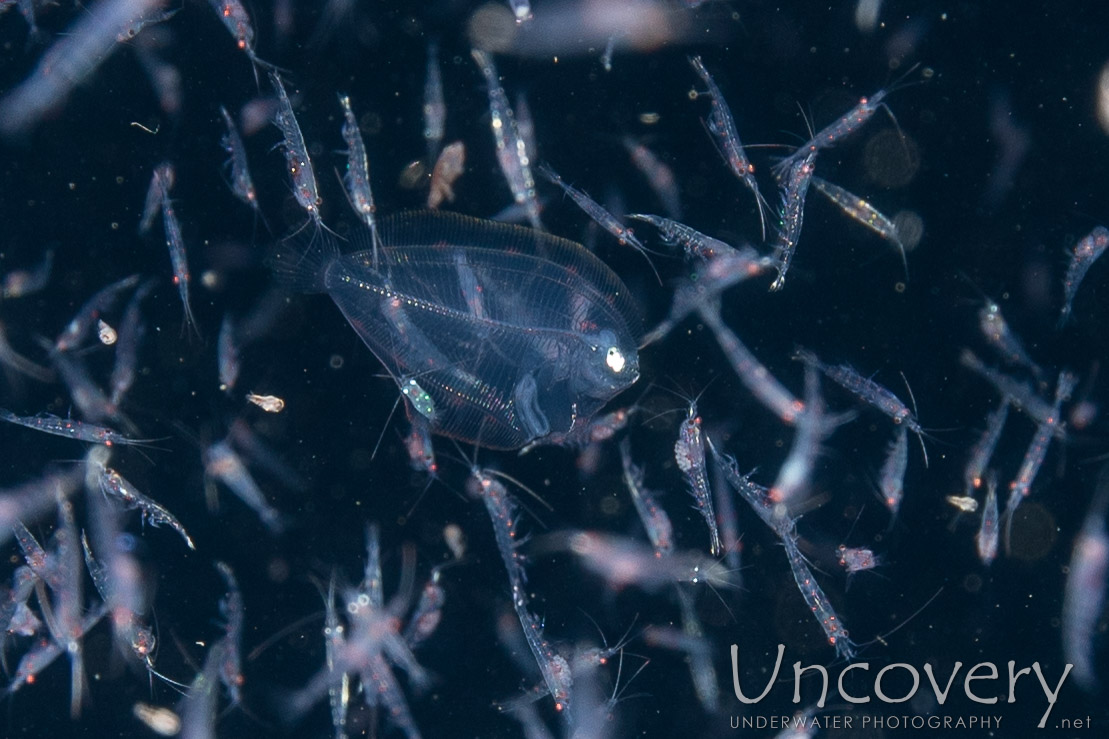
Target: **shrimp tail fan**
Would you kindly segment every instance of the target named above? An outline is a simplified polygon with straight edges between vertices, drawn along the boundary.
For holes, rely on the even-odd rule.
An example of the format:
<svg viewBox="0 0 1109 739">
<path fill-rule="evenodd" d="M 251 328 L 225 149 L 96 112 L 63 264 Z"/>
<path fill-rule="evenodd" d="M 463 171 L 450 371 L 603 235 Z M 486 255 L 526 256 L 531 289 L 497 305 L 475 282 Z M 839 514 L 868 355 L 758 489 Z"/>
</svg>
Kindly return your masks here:
<svg viewBox="0 0 1109 739">
<path fill-rule="evenodd" d="M 272 271 L 277 284 L 292 292 L 317 293 L 327 292 L 326 278 L 329 268 L 340 256 L 339 246 L 334 238 L 318 231 L 306 233 L 302 231 L 282 239 L 271 250 L 266 260 L 266 264 Z"/>
</svg>

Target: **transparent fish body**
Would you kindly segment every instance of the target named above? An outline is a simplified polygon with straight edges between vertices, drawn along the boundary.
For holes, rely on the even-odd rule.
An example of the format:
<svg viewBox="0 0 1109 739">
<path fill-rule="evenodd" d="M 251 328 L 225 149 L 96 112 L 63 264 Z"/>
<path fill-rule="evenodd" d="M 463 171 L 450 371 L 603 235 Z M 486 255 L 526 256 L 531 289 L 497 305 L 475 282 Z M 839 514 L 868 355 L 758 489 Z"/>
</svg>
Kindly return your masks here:
<svg viewBox="0 0 1109 739">
<path fill-rule="evenodd" d="M 496 449 L 516 449 L 532 443 L 567 443 L 588 432 L 589 420 L 615 395 L 638 380 L 639 321 L 633 301 L 617 275 L 579 244 L 529 229 L 443 213 L 405 212 L 382 222 L 378 269 L 374 269 L 368 231 L 350 239 L 357 250 L 342 254 L 326 234 L 315 235 L 306 253 L 303 236 L 284 242 L 269 260 L 280 278 L 298 289 L 328 293 L 365 343 L 387 369 L 434 433 Z"/>
</svg>

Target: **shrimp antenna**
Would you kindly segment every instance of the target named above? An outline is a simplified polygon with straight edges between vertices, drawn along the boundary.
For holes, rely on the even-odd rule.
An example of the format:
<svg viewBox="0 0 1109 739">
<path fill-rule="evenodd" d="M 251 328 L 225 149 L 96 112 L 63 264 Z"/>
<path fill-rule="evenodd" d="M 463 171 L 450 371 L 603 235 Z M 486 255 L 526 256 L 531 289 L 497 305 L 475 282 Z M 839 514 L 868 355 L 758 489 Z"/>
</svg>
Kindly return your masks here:
<svg viewBox="0 0 1109 739">
<path fill-rule="evenodd" d="M 964 269 L 961 268 L 957 270 L 958 276 L 966 282 L 970 286 L 986 301 L 993 302 L 987 294 L 977 283 Z"/>
<path fill-rule="evenodd" d="M 401 400 L 401 396 L 398 395 L 384 424 L 382 430 L 371 454 L 370 461 L 374 460 L 389 424 Z"/>
<path fill-rule="evenodd" d="M 425 496 L 433 483 L 439 480 L 437 472 L 430 472 L 426 483 L 414 502 L 405 515 L 405 519 L 410 519 L 418 506 Z"/>
<path fill-rule="evenodd" d="M 593 624 L 601 638 L 605 648 L 605 652 L 609 654 L 619 653 L 623 654 L 623 648 L 631 639 L 630 635 L 639 617 L 638 613 L 634 616 L 631 624 L 614 646 L 609 647 L 607 640 L 599 624 L 585 609 L 578 607 L 579 611 Z"/>
<path fill-rule="evenodd" d="M 903 372 L 899 372 L 908 391 L 913 407 L 913 416 L 914 420 L 919 417 L 919 413 L 915 397 L 906 377 Z M 918 429 L 914 430 L 922 447 L 922 451 L 926 468 L 929 466 L 927 450 L 924 443 L 924 431 L 919 429 L 919 420 L 916 423 Z"/>
<path fill-rule="evenodd" d="M 844 541 L 849 540 L 851 535 L 853 532 L 855 527 L 860 519 L 862 514 L 865 510 L 866 504 L 864 503 L 860 508 L 852 524 L 847 533 L 844 537 Z"/>
<path fill-rule="evenodd" d="M 881 91 L 883 97 L 897 90 L 916 84 L 922 83 L 922 81 L 907 83 L 903 81 L 918 68 L 920 67 L 920 62 L 918 62 L 897 78 L 891 85 Z M 883 108 L 891 120 L 898 133 L 903 149 L 907 159 L 911 158 L 911 152 L 908 146 L 907 138 L 902 130 L 896 117 L 888 105 L 883 101 L 879 107 Z"/>
<path fill-rule="evenodd" d="M 153 685 L 152 681 L 155 676 L 172 687 L 178 689 L 179 694 L 185 695 L 190 686 L 176 681 L 155 670 L 150 662 L 144 662 L 144 666 L 148 673 L 151 679 L 151 689 Z"/>
<path fill-rule="evenodd" d="M 716 374 L 705 384 L 697 395 L 691 398 L 688 394 L 681 392 L 681 387 L 673 378 L 669 378 L 679 390 L 676 390 L 662 385 L 658 385 L 659 389 L 674 395 L 689 404 L 696 404 L 700 399 L 706 390 L 718 379 L 723 375 L 721 374 Z"/>
<path fill-rule="evenodd" d="M 615 679 L 612 696 L 609 701 L 609 706 L 614 706 L 622 700 L 626 700 L 631 698 L 648 696 L 648 693 L 639 693 L 629 696 L 624 695 L 629 686 L 650 663 L 650 659 L 641 655 L 632 655 L 643 659 L 643 662 L 635 672 L 625 683 L 623 688 L 619 688 L 625 651 L 622 649 L 617 653 L 619 654 L 616 679 Z"/>
<path fill-rule="evenodd" d="M 256 659 L 276 643 L 287 636 L 294 633 L 308 624 L 320 619 L 324 616 L 323 612 L 316 612 L 302 617 L 280 629 L 269 637 L 264 640 L 249 653 L 246 658 L 248 662 Z M 315 582 L 316 585 L 319 589 L 319 583 Z"/>
<path fill-rule="evenodd" d="M 815 138 L 816 133 L 811 115 L 807 113 L 800 101 L 796 101 L 796 104 L 800 112 L 802 119 L 806 126 L 810 140 Z"/>
<path fill-rule="evenodd" d="M 686 409 L 678 407 L 679 408 L 673 408 L 659 412 L 647 418 L 643 419 L 642 425 L 646 425 L 660 418 L 678 413 L 685 412 Z"/>
<path fill-rule="evenodd" d="M 919 417 L 919 412 L 915 398 L 911 388 L 903 371 L 899 371 L 905 385 L 910 396 L 910 399 L 913 405 L 914 417 Z"/>
<path fill-rule="evenodd" d="M 941 585 L 937 591 L 921 606 L 912 614 L 897 626 L 881 635 L 877 635 L 874 639 L 861 646 L 865 646 L 874 643 L 875 641 L 887 646 L 885 639 L 898 631 L 909 623 L 928 607 L 943 591 L 946 585 Z"/>
<path fill-rule="evenodd" d="M 541 503 L 544 507 L 553 512 L 553 507 L 543 499 L 537 493 L 517 479 L 507 474 L 488 468 L 479 468 L 476 461 L 479 441 L 475 441 L 473 458 L 468 458 L 455 439 L 450 439 L 458 453 L 457 457 L 447 453 L 440 453 L 443 458 L 461 463 L 468 468 L 472 476 L 477 477 L 481 473 L 500 478 L 511 483 L 527 493 Z M 534 518 L 542 524 L 541 519 L 526 505 L 520 502 L 521 506 Z M 481 433 L 479 428 L 478 440 L 480 440 Z"/>
<path fill-rule="evenodd" d="M 766 241 L 766 234 L 765 211 L 773 211 L 772 207 L 759 190 L 754 190 L 759 211 L 761 231 L 764 242 Z"/>
<path fill-rule="evenodd" d="M 899 76 L 887 87 L 882 91 L 884 96 L 897 90 L 904 89 L 911 86 L 919 84 L 923 84 L 926 80 L 918 80 L 911 82 L 904 82 L 908 77 L 921 66 L 921 62 L 917 62 Z"/>
<path fill-rule="evenodd" d="M 484 472 L 492 475 L 509 482 L 516 486 L 530 495 L 549 511 L 553 512 L 554 508 L 537 493 L 516 478 L 497 470 L 486 468 Z"/>
</svg>

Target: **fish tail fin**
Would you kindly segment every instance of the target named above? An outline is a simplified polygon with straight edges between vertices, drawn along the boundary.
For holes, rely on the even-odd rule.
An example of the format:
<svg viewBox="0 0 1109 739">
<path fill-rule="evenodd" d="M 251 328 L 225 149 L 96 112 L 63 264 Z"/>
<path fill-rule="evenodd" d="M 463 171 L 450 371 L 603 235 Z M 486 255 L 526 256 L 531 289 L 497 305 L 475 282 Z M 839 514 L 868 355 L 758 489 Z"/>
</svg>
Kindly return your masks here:
<svg viewBox="0 0 1109 739">
<path fill-rule="evenodd" d="M 287 289 L 294 292 L 318 293 L 327 292 L 326 279 L 328 268 L 340 255 L 339 247 L 335 239 L 318 229 L 301 230 L 278 242 L 267 257 L 266 263 L 273 272 L 276 282 Z"/>
</svg>

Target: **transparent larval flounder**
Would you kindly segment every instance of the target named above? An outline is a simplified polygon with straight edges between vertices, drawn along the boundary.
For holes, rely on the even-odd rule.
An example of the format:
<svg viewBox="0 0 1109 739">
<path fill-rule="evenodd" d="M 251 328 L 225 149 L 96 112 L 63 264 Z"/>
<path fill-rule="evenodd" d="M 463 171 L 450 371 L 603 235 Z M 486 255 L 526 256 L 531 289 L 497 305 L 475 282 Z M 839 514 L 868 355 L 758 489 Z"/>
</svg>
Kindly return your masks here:
<svg viewBox="0 0 1109 739">
<path fill-rule="evenodd" d="M 413 413 L 428 419 L 432 432 L 495 449 L 516 449 L 532 443 L 571 443 L 584 433 L 590 419 L 607 401 L 639 379 L 637 344 L 640 328 L 637 311 L 625 285 L 611 269 L 577 243 L 529 229 L 449 214 L 411 211 L 387 219 L 381 224 L 382 246 L 375 260 L 368 229 L 350 238 L 356 250 L 341 254 L 338 242 L 325 233 L 291 237 L 279 245 L 269 260 L 280 279 L 299 290 L 328 293 L 357 333 L 392 375 Z"/>
</svg>

